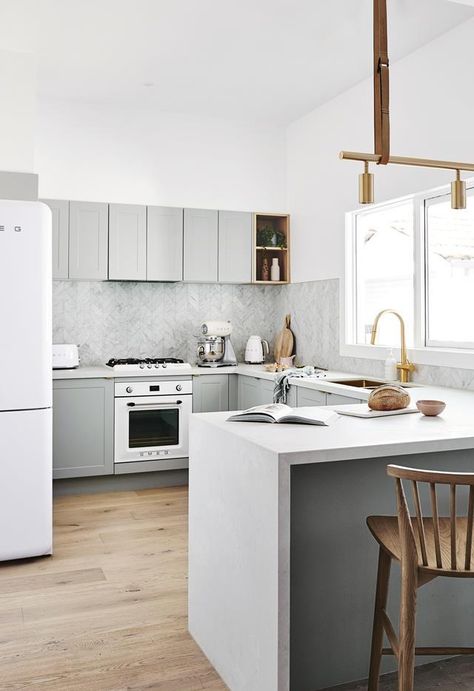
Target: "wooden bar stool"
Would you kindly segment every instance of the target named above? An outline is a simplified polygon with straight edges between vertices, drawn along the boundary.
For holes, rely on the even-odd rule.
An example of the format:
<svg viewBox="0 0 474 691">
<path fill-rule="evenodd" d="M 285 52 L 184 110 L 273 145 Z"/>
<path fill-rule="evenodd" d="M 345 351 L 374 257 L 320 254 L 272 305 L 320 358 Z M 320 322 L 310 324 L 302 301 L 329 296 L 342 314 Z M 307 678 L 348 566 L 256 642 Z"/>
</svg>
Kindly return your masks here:
<svg viewBox="0 0 474 691">
<path fill-rule="evenodd" d="M 474 578 L 473 562 L 474 473 L 455 473 L 419 470 L 390 465 L 386 468 L 388 475 L 395 478 L 398 515 L 394 517 L 382 516 L 370 516 L 367 520 L 368 527 L 379 544 L 379 555 L 368 691 L 378 691 L 381 655 L 395 655 L 398 660 L 398 691 L 414 691 L 414 655 L 474 654 L 474 648 L 456 647 L 415 647 L 416 590 L 438 576 Z M 401 589 L 399 635 L 398 639 L 386 611 L 389 577 L 392 558 L 401 562 Z M 440 517 L 438 511 L 437 485 L 449 485 L 449 497 L 450 517 Z M 469 486 L 467 516 L 457 516 L 456 491 L 457 486 Z M 422 517 L 421 489 L 425 484 L 429 492 L 431 511 L 431 517 Z M 411 517 L 402 480 L 411 483 L 415 511 Z M 383 648 L 384 632 L 390 644 L 390 648 Z"/>
</svg>

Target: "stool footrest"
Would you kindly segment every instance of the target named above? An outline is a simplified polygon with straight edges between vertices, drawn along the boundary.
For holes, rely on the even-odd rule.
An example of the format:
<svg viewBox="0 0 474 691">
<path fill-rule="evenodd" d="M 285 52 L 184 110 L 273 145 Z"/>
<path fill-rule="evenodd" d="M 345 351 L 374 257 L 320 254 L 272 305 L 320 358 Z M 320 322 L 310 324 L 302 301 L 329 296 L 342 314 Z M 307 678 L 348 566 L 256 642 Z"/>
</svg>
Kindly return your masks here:
<svg viewBox="0 0 474 691">
<path fill-rule="evenodd" d="M 425 656 L 435 656 L 448 654 L 457 655 L 470 655 L 474 654 L 474 647 L 415 647 L 415 655 Z M 382 653 L 384 655 L 398 655 L 390 648 L 383 648 Z"/>
</svg>

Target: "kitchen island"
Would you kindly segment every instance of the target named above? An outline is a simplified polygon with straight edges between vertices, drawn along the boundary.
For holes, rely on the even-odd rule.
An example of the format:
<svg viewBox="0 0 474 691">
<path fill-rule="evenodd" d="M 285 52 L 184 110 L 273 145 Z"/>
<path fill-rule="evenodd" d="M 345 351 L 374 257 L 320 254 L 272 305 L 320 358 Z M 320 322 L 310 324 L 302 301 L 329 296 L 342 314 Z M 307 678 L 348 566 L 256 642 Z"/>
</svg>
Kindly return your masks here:
<svg viewBox="0 0 474 691">
<path fill-rule="evenodd" d="M 393 481 L 386 476 L 386 464 L 395 463 L 422 468 L 474 471 L 474 393 L 421 387 L 411 390 L 412 398 L 441 398 L 449 404 L 440 418 L 426 418 L 418 414 L 368 420 L 340 416 L 328 427 L 227 422 L 228 413 L 193 414 L 191 422 L 189 528 L 189 630 L 232 691 L 312 691 L 367 676 L 378 549 L 365 524 L 367 514 L 396 514 Z M 474 593 L 470 580 L 438 579 L 419 590 L 418 639 L 421 645 L 473 645 L 472 620 Z M 394 567 L 389 610 L 397 621 L 398 570 Z M 447 497 L 440 497 L 443 513 L 447 512 Z M 394 668 L 393 658 L 387 659 L 385 670 Z"/>
</svg>

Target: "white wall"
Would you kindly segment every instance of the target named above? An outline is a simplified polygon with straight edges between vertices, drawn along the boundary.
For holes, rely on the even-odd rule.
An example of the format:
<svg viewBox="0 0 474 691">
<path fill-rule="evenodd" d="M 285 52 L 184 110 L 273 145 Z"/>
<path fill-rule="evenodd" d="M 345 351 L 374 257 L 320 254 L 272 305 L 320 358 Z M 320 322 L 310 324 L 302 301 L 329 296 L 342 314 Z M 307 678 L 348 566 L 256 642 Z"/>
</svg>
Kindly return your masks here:
<svg viewBox="0 0 474 691">
<path fill-rule="evenodd" d="M 343 276 L 344 246 L 344 213 L 357 207 L 358 176 L 363 164 L 339 161 L 339 150 L 372 151 L 372 82 L 367 80 L 292 124 L 288 130 L 287 150 L 288 164 L 288 204 L 292 217 L 292 279 L 296 282 L 325 279 Z M 474 20 L 469 20 L 391 67 L 392 150 L 394 154 L 474 162 L 474 90 L 470 82 L 474 66 Z M 374 167 L 376 202 L 445 184 L 452 178 L 449 172 L 390 166 L 386 169 Z"/>
<path fill-rule="evenodd" d="M 36 64 L 32 54 L 0 50 L 0 96 L 1 100 L 0 115 L 0 171 L 33 172 L 34 168 L 35 105 L 36 101 Z"/>
<path fill-rule="evenodd" d="M 36 154 L 36 171 L 40 177 L 40 196 L 49 197 L 244 210 L 282 210 L 285 203 L 285 131 L 279 128 L 228 122 L 223 120 L 108 105 L 97 105 L 68 102 L 40 102 Z"/>
</svg>

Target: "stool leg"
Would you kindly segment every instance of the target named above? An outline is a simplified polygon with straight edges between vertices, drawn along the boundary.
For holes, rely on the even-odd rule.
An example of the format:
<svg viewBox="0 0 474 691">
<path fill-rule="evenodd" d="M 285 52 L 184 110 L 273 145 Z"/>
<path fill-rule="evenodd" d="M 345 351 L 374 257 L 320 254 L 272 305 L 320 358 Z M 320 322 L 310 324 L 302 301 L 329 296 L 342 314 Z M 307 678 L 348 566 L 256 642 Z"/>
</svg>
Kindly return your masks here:
<svg viewBox="0 0 474 691">
<path fill-rule="evenodd" d="M 380 547 L 379 554 L 377 580 L 373 625 L 368 691 L 378 691 L 379 685 L 380 666 L 382 654 L 383 640 L 383 636 L 384 632 L 383 627 L 382 613 L 386 606 L 391 563 L 391 556 Z"/>
<path fill-rule="evenodd" d="M 402 564 L 401 575 L 400 631 L 399 657 L 398 664 L 399 691 L 414 691 L 414 685 L 415 638 L 416 606 L 417 574 L 417 568 L 411 559 L 407 559 Z"/>
</svg>

